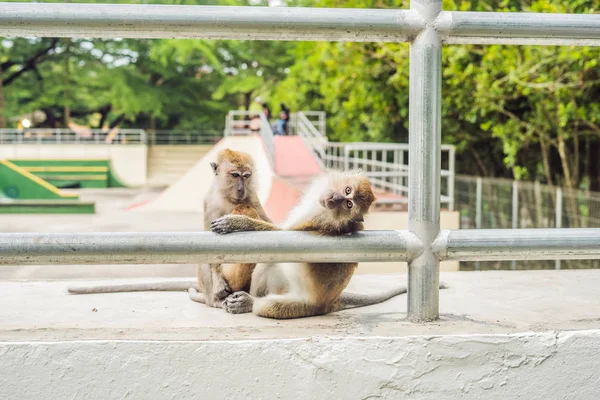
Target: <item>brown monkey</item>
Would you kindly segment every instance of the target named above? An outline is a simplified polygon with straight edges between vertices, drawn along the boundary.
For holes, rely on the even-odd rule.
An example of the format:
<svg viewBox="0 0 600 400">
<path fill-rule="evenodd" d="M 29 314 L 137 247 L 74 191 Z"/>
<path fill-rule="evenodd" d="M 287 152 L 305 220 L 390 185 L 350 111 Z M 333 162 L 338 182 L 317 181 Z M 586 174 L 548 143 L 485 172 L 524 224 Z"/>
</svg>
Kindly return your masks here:
<svg viewBox="0 0 600 400">
<path fill-rule="evenodd" d="M 241 215 L 246 215 L 250 213 L 264 221 L 271 222 L 264 210 L 258 198 L 254 180 L 252 175 L 254 166 L 252 158 L 246 153 L 225 149 L 219 153 L 216 162 L 210 163 L 216 177 L 204 202 L 204 229 L 209 230 L 211 221 L 222 216 L 235 212 Z M 200 291 L 204 296 L 204 302 L 208 305 L 215 307 L 220 307 L 222 301 L 233 291 L 223 273 L 224 266 L 229 278 L 233 281 L 236 286 L 245 278 L 236 276 L 239 271 L 243 276 L 251 275 L 252 271 L 248 272 L 248 268 L 252 268 L 256 265 L 244 264 L 223 265 L 219 264 L 202 264 L 197 267 L 198 282 Z M 199 301 L 198 297 L 190 293 L 190 299 Z"/>
<path fill-rule="evenodd" d="M 382 302 L 392 297 L 406 292 L 406 287 L 399 287 L 378 295 L 358 295 L 343 292 L 350 280 L 358 264 L 354 263 L 279 263 L 275 264 L 260 264 L 253 270 L 250 293 L 239 291 L 225 298 L 223 308 L 230 313 L 243 313 L 252 312 L 260 316 L 279 319 L 295 318 L 320 315 L 343 309 L 371 305 Z M 298 206 L 291 212 L 281 229 L 312 232 L 322 235 L 343 235 L 363 230 L 364 216 L 368 211 L 375 198 L 368 179 L 359 173 L 332 171 L 316 179 L 304 195 Z M 211 228 L 214 232 L 222 234 L 243 231 L 272 231 L 280 229 L 272 224 L 240 215 L 227 215 L 212 221 Z"/>
<path fill-rule="evenodd" d="M 213 183 L 204 201 L 204 229 L 209 231 L 210 221 L 230 213 L 247 216 L 259 220 L 270 222 L 258 198 L 253 177 L 253 160 L 247 153 L 225 149 L 218 153 L 216 162 L 211 162 L 211 167 L 215 176 Z M 248 290 L 250 277 L 256 264 L 200 264 L 197 268 L 198 281 L 184 281 L 158 282 L 143 284 L 104 285 L 68 288 L 69 293 L 82 294 L 139 291 L 173 291 L 186 290 L 193 287 L 199 287 L 202 294 L 189 295 L 192 299 L 198 301 L 200 297 L 203 303 L 220 308 L 223 299 L 233 291 Z"/>
</svg>

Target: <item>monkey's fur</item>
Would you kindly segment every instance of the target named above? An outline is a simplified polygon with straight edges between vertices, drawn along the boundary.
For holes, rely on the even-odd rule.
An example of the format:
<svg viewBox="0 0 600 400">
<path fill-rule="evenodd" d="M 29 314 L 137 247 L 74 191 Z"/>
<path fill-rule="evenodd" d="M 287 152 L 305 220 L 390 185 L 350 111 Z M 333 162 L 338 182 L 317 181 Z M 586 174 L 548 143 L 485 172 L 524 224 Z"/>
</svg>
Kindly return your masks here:
<svg viewBox="0 0 600 400">
<path fill-rule="evenodd" d="M 254 164 L 252 158 L 247 153 L 225 149 L 218 153 L 216 162 L 211 162 L 211 167 L 215 176 L 213 183 L 204 202 L 204 229 L 209 230 L 211 221 L 222 216 L 229 214 L 245 215 L 255 219 L 271 222 L 264 210 L 258 198 L 253 173 Z M 68 292 L 75 294 L 85 294 L 142 291 L 182 291 L 191 288 L 199 288 L 202 294 L 195 293 L 189 297 L 197 301 L 200 296 L 203 303 L 216 307 L 220 307 L 223 299 L 234 291 L 249 290 L 249 285 L 252 272 L 256 264 L 200 264 L 197 268 L 197 281 L 183 281 L 157 282 L 145 284 L 101 285 L 81 287 L 69 287 Z"/>
<path fill-rule="evenodd" d="M 249 292 L 237 291 L 225 299 L 223 307 L 226 311 L 235 314 L 252 312 L 260 316 L 279 319 L 299 318 L 324 314 L 344 309 L 370 305 L 382 302 L 407 291 L 406 286 L 401 286 L 378 295 L 358 295 L 343 292 L 350 280 L 358 264 L 354 263 L 278 263 L 274 264 L 260 264 L 254 269 Z M 364 216 L 368 211 L 375 198 L 368 179 L 359 173 L 332 171 L 316 179 L 306 192 L 298 206 L 293 210 L 281 227 L 243 215 L 226 215 L 213 221 L 210 226 L 214 232 L 222 234 L 244 231 L 263 231 L 286 230 L 307 231 L 322 235 L 345 235 L 363 230 Z M 195 289 L 189 289 L 192 295 Z"/>
</svg>

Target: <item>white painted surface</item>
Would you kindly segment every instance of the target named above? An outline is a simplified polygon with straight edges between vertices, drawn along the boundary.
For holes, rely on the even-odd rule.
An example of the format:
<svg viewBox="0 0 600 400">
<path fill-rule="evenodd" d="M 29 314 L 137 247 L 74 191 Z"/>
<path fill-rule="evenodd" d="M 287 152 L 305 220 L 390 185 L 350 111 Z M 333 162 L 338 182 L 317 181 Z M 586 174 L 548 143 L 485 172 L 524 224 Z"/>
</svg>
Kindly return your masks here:
<svg viewBox="0 0 600 400">
<path fill-rule="evenodd" d="M 11 145 L 0 145 L 0 159 L 110 159 L 112 169 L 116 177 L 125 185 L 134 187 L 145 185 L 147 180 L 147 146 L 143 144 L 114 145 L 94 144 L 47 144 L 43 145 L 29 144 L 13 144 Z"/>
<path fill-rule="evenodd" d="M 250 154 L 255 164 L 254 175 L 253 179 L 257 179 L 258 195 L 261 203 L 265 204 L 271 189 L 273 173 L 260 137 L 256 136 L 247 136 L 245 137 L 227 137 L 221 140 L 184 175 L 156 198 L 148 203 L 133 209 L 132 211 L 153 211 L 202 212 L 204 199 L 209 190 L 214 179 L 214 175 L 210 166 L 210 162 L 215 161 L 218 153 L 225 148 Z"/>
</svg>

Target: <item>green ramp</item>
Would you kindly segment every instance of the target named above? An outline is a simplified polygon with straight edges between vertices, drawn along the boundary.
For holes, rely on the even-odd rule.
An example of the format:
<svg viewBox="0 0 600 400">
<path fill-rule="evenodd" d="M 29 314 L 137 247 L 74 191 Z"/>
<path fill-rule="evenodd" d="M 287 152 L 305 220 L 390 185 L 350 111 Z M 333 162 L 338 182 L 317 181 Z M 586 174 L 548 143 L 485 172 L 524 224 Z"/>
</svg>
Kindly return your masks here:
<svg viewBox="0 0 600 400">
<path fill-rule="evenodd" d="M 59 188 L 73 187 L 88 188 L 97 188 L 126 187 L 116 177 L 112 169 L 110 160 L 104 159 L 12 159 L 9 161 Z"/>
<path fill-rule="evenodd" d="M 95 213 L 95 203 L 81 202 L 77 194 L 63 192 L 51 184 L 36 176 L 24 169 L 7 160 L 0 160 L 0 213 Z"/>
</svg>

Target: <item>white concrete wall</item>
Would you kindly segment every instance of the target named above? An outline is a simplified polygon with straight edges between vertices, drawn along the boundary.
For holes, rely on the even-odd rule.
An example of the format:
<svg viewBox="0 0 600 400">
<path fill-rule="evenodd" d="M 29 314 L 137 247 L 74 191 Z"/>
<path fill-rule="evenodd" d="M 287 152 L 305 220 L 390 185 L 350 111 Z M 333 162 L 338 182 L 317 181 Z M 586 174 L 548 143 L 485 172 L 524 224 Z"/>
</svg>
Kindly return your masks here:
<svg viewBox="0 0 600 400">
<path fill-rule="evenodd" d="M 142 144 L 116 145 L 94 144 L 47 144 L 43 145 L 29 144 L 11 144 L 9 145 L 0 145 L 0 159 L 110 159 L 114 174 L 122 183 L 128 186 L 142 186 L 146 184 L 147 178 L 147 146 Z"/>
<path fill-rule="evenodd" d="M 309 337 L 302 339 L 230 341 L 120 341 L 0 342 L 0 399 L 80 399 L 92 400 L 121 399 L 357 399 L 484 399 L 488 400 L 525 399 L 529 400 L 548 399 L 596 400 L 600 393 L 600 330 L 583 331 L 482 335 L 376 338 Z"/>
<path fill-rule="evenodd" d="M 365 220 L 365 229 L 370 230 L 408 230 L 408 212 L 373 211 L 369 213 Z M 407 271 L 407 263 L 360 263 L 356 273 L 395 273 Z M 458 211 L 441 211 L 440 222 L 441 229 L 460 229 L 460 216 Z M 459 271 L 459 261 L 445 261 L 440 263 L 440 271 Z"/>
</svg>

